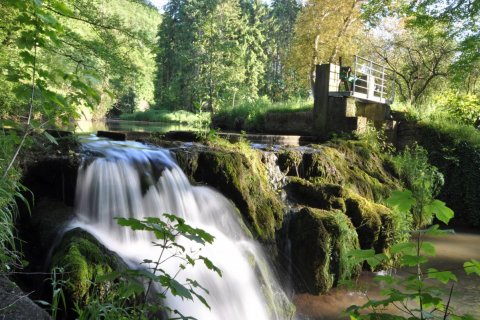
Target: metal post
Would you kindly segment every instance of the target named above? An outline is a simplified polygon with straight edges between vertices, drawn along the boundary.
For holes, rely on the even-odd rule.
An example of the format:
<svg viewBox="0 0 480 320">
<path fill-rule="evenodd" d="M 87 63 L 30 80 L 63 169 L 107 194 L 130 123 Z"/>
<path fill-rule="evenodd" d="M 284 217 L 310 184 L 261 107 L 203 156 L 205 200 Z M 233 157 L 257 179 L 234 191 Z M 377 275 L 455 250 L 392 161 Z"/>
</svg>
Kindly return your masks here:
<svg viewBox="0 0 480 320">
<path fill-rule="evenodd" d="M 382 66 L 382 72 L 381 89 L 381 95 L 380 97 L 382 101 L 383 99 L 383 97 L 385 85 L 385 68 L 386 67 Z"/>
<path fill-rule="evenodd" d="M 353 83 L 352 90 L 351 94 L 354 95 L 355 95 L 355 88 L 357 76 L 357 55 L 353 56 L 355 57 L 354 64 L 354 72 Z"/>
<path fill-rule="evenodd" d="M 372 61 L 369 61 L 369 71 L 367 77 L 367 99 L 371 98 L 370 97 L 370 86 L 372 78 Z M 372 94 L 375 95 L 375 93 Z"/>
</svg>

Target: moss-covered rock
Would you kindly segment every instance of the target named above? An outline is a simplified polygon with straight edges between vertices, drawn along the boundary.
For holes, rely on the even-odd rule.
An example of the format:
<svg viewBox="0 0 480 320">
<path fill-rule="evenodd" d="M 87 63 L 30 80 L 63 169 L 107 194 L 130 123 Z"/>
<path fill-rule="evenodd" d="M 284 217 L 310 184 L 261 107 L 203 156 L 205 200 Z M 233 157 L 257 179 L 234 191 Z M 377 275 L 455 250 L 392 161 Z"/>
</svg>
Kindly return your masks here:
<svg viewBox="0 0 480 320">
<path fill-rule="evenodd" d="M 268 181 L 265 168 L 261 162 L 261 156 L 259 152 L 252 150 L 247 154 L 225 150 L 206 150 L 199 153 L 198 158 L 198 165 L 194 177 L 196 181 L 203 182 L 221 190 L 223 194 L 234 202 L 242 214 L 247 224 L 258 238 L 263 241 L 274 241 L 275 230 L 281 226 L 284 212 L 284 206 Z"/>
<path fill-rule="evenodd" d="M 346 214 L 351 220 L 357 231 L 361 249 L 369 249 L 373 248 L 378 253 L 383 252 L 394 243 L 394 234 L 397 232 L 401 232 L 401 230 L 395 230 L 395 228 L 398 224 L 393 220 L 397 219 L 392 210 L 384 206 L 373 202 L 367 199 L 352 193 L 351 192 L 345 201 L 346 207 Z"/>
<path fill-rule="evenodd" d="M 315 184 L 303 179 L 295 177 L 290 177 L 288 183 L 285 188 L 290 200 L 299 204 L 321 209 L 330 210 L 338 210 L 345 212 L 346 208 L 344 199 L 345 195 L 345 191 L 340 185 L 332 184 Z"/>
<path fill-rule="evenodd" d="M 348 251 L 359 248 L 357 234 L 349 219 L 343 213 L 336 211 L 328 211 L 305 208 L 292 217 L 289 231 L 291 243 L 291 252 L 292 264 L 296 267 L 293 276 L 297 292 L 305 292 L 316 294 L 327 292 L 342 279 L 350 279 L 360 273 L 360 266 L 351 263 L 347 257 Z"/>
<path fill-rule="evenodd" d="M 281 171 L 285 173 L 290 176 L 299 176 L 299 167 L 302 161 L 303 153 L 297 150 L 289 150 L 287 149 L 278 154 L 278 165 Z"/>
<path fill-rule="evenodd" d="M 399 187 L 402 184 L 395 178 L 395 172 L 392 172 L 390 162 L 377 152 L 370 148 L 361 141 L 337 141 L 321 145 L 312 146 L 311 151 L 304 153 L 301 168 L 300 176 L 312 182 L 319 183 L 336 184 L 344 186 L 369 199 L 377 201 L 387 196 L 393 190 Z"/>
<path fill-rule="evenodd" d="M 89 299 L 89 293 L 93 283 L 98 276 L 101 276 L 112 272 L 126 269 L 126 266 L 119 256 L 106 248 L 101 244 L 91 235 L 80 228 L 76 228 L 66 233 L 58 246 L 55 248 L 50 269 L 59 268 L 63 268 L 62 279 L 67 281 L 66 295 L 73 304 L 85 305 Z"/>
</svg>

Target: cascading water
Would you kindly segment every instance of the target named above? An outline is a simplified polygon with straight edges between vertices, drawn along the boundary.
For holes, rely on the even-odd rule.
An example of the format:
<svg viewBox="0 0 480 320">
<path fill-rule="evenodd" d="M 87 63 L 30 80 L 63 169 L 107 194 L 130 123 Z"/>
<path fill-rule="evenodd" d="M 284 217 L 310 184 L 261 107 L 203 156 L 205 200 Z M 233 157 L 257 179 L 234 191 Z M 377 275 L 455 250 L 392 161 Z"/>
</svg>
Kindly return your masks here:
<svg viewBox="0 0 480 320">
<path fill-rule="evenodd" d="M 211 307 L 211 311 L 200 303 L 168 298 L 167 304 L 183 314 L 195 317 L 200 320 L 259 320 L 284 319 L 276 313 L 275 300 L 285 303 L 283 291 L 279 290 L 274 280 L 264 266 L 265 258 L 256 244 L 247 237 L 242 229 L 237 212 L 230 202 L 218 192 L 203 186 L 192 186 L 185 175 L 170 155 L 169 151 L 149 147 L 135 142 L 121 143 L 93 138 L 83 145 L 87 152 L 99 155 L 93 161 L 85 162 L 79 170 L 77 186 L 76 207 L 77 220 L 71 226 L 79 226 L 93 234 L 99 241 L 131 263 L 136 265 L 144 259 L 154 260 L 157 256 L 147 235 L 118 226 L 113 217 L 133 217 L 138 219 L 154 216 L 159 217 L 164 213 L 172 213 L 185 219 L 188 224 L 206 231 L 215 236 L 213 245 L 206 246 L 202 251 L 202 255 L 206 256 L 222 270 L 222 278 L 198 263 L 194 268 L 182 272 L 183 276 L 196 280 L 211 293 L 205 297 Z"/>
</svg>

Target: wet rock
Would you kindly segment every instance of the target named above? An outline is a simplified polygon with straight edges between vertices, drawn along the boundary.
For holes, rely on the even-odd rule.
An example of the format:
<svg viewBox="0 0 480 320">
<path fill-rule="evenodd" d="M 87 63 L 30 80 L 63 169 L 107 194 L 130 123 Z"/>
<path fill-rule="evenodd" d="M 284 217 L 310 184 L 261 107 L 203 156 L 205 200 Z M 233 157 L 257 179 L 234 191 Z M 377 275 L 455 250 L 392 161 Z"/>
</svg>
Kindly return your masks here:
<svg viewBox="0 0 480 320">
<path fill-rule="evenodd" d="M 394 242 L 393 234 L 405 232 L 402 230 L 396 230 L 396 224 L 394 220 L 398 218 L 392 211 L 392 210 L 382 205 L 374 203 L 357 195 L 350 194 L 348 198 L 345 200 L 346 208 L 346 213 L 350 218 L 357 231 L 361 249 L 369 249 L 373 248 L 378 254 L 387 250 Z"/>
</svg>

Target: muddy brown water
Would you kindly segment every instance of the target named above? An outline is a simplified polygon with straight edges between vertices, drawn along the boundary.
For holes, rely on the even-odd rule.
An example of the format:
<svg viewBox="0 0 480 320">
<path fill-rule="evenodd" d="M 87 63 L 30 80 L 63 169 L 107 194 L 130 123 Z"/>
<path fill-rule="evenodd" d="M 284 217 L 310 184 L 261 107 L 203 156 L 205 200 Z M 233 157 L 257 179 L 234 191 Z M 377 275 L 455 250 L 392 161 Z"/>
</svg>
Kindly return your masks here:
<svg viewBox="0 0 480 320">
<path fill-rule="evenodd" d="M 431 238 L 426 240 L 435 244 L 436 250 L 436 256 L 430 259 L 430 266 L 440 270 L 453 270 L 459 280 L 455 285 L 450 305 L 456 310 L 455 314 L 470 314 L 476 319 L 480 319 L 480 276 L 474 275 L 467 276 L 463 269 L 463 263 L 471 259 L 480 260 L 480 232 L 467 232 L 463 231 L 448 236 Z M 297 307 L 298 314 L 302 319 L 319 320 L 348 319 L 348 317 L 342 312 L 351 305 L 360 305 L 368 301 L 367 298 L 380 298 L 380 288 L 373 279 L 376 274 L 364 272 L 358 281 L 359 289 L 355 291 L 349 291 L 345 289 L 334 289 L 325 295 L 317 296 L 303 294 L 294 296 L 294 302 Z M 403 269 L 397 272 L 399 277 L 407 275 Z M 444 288 L 447 293 L 450 287 Z"/>
</svg>

